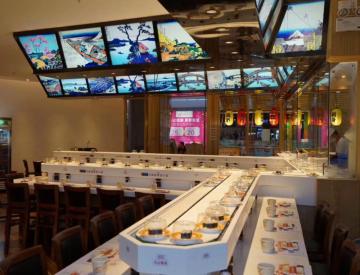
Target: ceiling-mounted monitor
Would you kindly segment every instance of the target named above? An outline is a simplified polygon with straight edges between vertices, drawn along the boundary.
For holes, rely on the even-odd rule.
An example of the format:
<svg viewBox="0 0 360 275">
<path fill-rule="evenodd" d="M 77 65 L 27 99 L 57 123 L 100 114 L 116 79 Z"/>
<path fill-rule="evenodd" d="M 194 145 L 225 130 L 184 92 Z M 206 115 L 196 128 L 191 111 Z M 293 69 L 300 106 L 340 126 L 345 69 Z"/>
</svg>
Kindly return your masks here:
<svg viewBox="0 0 360 275">
<path fill-rule="evenodd" d="M 153 25 L 152 21 L 146 21 L 148 22 L 114 25 L 105 27 L 106 38 L 109 48 L 110 56 L 112 65 L 137 64 L 146 64 L 159 62 L 158 61 L 157 51 Z"/>
<path fill-rule="evenodd" d="M 275 9 L 276 3 L 279 0 L 264 0 L 260 10 L 258 14 L 259 22 L 261 31 L 264 32 L 265 32 L 267 26 L 270 20 L 274 9 Z"/>
<path fill-rule="evenodd" d="M 18 40 L 27 58 L 30 62 L 32 66 L 35 71 L 41 71 L 56 70 L 63 69 L 63 64 L 58 43 L 57 38 L 55 33 L 47 33 L 43 34 L 38 34 L 18 36 Z"/>
<path fill-rule="evenodd" d="M 244 82 L 245 88 L 251 89 L 256 88 L 277 88 L 278 84 L 274 78 L 273 75 L 272 71 L 270 67 L 265 67 L 261 68 L 251 68 L 243 69 L 244 73 Z"/>
<path fill-rule="evenodd" d="M 256 0 L 256 4 L 257 10 L 260 10 L 263 0 Z"/>
<path fill-rule="evenodd" d="M 313 1 L 305 3 L 297 3 L 289 4 L 274 43 L 272 50 L 272 54 L 280 54 L 303 53 L 321 50 L 323 39 L 323 30 L 324 16 L 325 2 L 323 1 Z"/>
<path fill-rule="evenodd" d="M 198 43 L 194 39 L 178 22 L 174 20 L 169 21 L 161 22 L 157 24 L 158 34 L 160 47 L 161 57 L 162 61 L 177 61 L 192 60 L 205 59 L 209 58 L 208 53 L 202 49 Z"/>
<path fill-rule="evenodd" d="M 285 83 L 287 81 L 288 77 L 288 76 L 283 66 L 281 66 L 277 68 L 278 72 L 281 76 Z"/>
<path fill-rule="evenodd" d="M 82 68 L 103 67 L 109 65 L 104 42 L 101 27 L 96 27 L 94 28 L 90 28 L 74 30 L 64 31 L 59 32 L 59 34 L 67 68 Z"/>
<path fill-rule="evenodd" d="M 217 89 L 221 90 L 228 89 L 240 89 L 241 87 L 241 74 L 240 69 L 231 69 L 229 70 L 228 70 L 207 71 L 208 86 L 210 90 Z"/>
<path fill-rule="evenodd" d="M 179 86 L 179 91 L 193 91 L 206 90 L 205 72 L 203 71 L 197 71 L 193 72 L 185 72 L 177 73 L 178 80 Z"/>
<path fill-rule="evenodd" d="M 142 94 L 146 91 L 144 77 L 143 75 L 130 75 L 126 76 L 118 76 L 116 77 L 116 81 L 117 89 L 119 94 Z"/>
<path fill-rule="evenodd" d="M 39 76 L 40 81 L 46 92 L 49 97 L 56 97 L 63 96 L 61 87 L 60 80 L 56 78 L 43 76 Z"/>
<path fill-rule="evenodd" d="M 88 89 L 87 82 L 85 78 L 79 78 L 77 79 L 62 79 L 61 81 L 64 93 L 64 95 L 69 96 L 83 96 L 88 95 Z"/>
<path fill-rule="evenodd" d="M 286 70 L 287 75 L 290 76 L 295 70 L 295 66 L 285 66 L 283 67 L 285 71 Z"/>
<path fill-rule="evenodd" d="M 177 85 L 175 73 L 167 73 L 163 74 L 150 74 L 146 75 L 146 82 L 147 90 L 150 92 L 173 92 L 177 91 Z"/>
<path fill-rule="evenodd" d="M 115 82 L 113 77 L 99 77 L 95 78 L 88 78 L 89 90 L 92 95 L 99 95 L 116 94 Z"/>
</svg>

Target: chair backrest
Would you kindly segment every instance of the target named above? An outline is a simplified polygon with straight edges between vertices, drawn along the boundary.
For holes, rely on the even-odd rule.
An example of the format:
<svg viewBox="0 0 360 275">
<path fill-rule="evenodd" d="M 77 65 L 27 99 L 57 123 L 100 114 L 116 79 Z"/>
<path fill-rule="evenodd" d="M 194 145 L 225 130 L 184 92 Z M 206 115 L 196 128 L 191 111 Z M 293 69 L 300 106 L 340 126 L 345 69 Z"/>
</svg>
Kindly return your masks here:
<svg viewBox="0 0 360 275">
<path fill-rule="evenodd" d="M 314 239 L 319 242 L 322 242 L 323 238 L 324 217 L 324 210 L 329 207 L 329 204 L 326 202 L 322 202 L 318 204 L 316 210 L 314 222 L 314 230 L 313 228 L 314 235 Z"/>
<path fill-rule="evenodd" d="M 146 195 L 136 199 L 137 204 L 138 208 L 138 216 L 140 219 L 146 216 L 155 211 L 154 201 L 152 196 L 150 195 Z"/>
<path fill-rule="evenodd" d="M 40 176 L 42 175 L 42 171 L 41 166 L 42 162 L 40 161 L 33 161 L 34 173 L 35 176 Z"/>
<path fill-rule="evenodd" d="M 29 168 L 28 163 L 26 159 L 23 159 L 23 163 L 25 171 L 25 176 L 28 177 L 30 173 L 29 170 Z"/>
<path fill-rule="evenodd" d="M 337 225 L 334 230 L 333 236 L 333 240 L 331 246 L 330 258 L 329 259 L 330 271 L 332 275 L 336 275 L 335 271 L 336 272 L 338 268 L 339 262 L 339 255 L 342 244 L 347 237 L 349 233 L 349 229 L 346 227 L 342 225 Z"/>
<path fill-rule="evenodd" d="M 126 203 L 119 206 L 115 209 L 115 213 L 119 231 L 123 230 L 135 223 L 137 221 L 136 212 L 136 206 L 134 203 L 130 202 Z"/>
<path fill-rule="evenodd" d="M 124 194 L 123 190 L 112 190 L 100 188 L 97 188 L 97 195 L 99 199 L 100 212 L 101 211 L 108 211 L 106 210 L 114 211 L 116 207 L 117 207 L 124 202 Z"/>
<path fill-rule="evenodd" d="M 65 195 L 65 203 L 67 211 L 85 211 L 90 209 L 90 188 L 88 187 L 78 187 L 66 185 L 65 187 L 64 185 Z"/>
<path fill-rule="evenodd" d="M 44 250 L 43 250 L 42 246 L 33 246 L 35 247 L 28 248 L 20 251 L 9 256 L 0 264 L 0 268 L 3 272 L 3 274 L 10 275 L 47 275 L 47 264 Z"/>
<path fill-rule="evenodd" d="M 8 206 L 11 207 L 15 209 L 17 208 L 21 208 L 25 209 L 30 207 L 29 202 L 30 204 L 30 196 L 29 187 L 27 183 L 12 183 L 8 181 L 6 184 L 7 194 Z"/>
<path fill-rule="evenodd" d="M 355 243 L 355 242 L 349 239 L 346 239 L 343 243 L 340 250 L 339 257 L 339 264 L 338 269 L 337 269 L 335 274 L 340 275 L 349 275 L 352 267 L 353 260 L 355 256 L 359 251 L 359 249 Z"/>
<path fill-rule="evenodd" d="M 323 235 L 322 243 L 323 251 L 322 249 L 324 256 L 325 254 L 326 258 L 329 258 L 330 249 L 331 241 L 331 235 L 333 228 L 335 220 L 335 213 L 329 209 L 327 207 L 323 212 L 323 227 L 321 231 L 321 232 Z"/>
<path fill-rule="evenodd" d="M 100 246 L 100 245 L 114 237 L 118 232 L 115 216 L 113 212 L 111 211 L 106 211 L 92 218 L 90 222 L 93 236 L 94 244 L 96 246 Z"/>
<path fill-rule="evenodd" d="M 64 230 L 55 235 L 52 240 L 52 257 L 56 264 L 59 270 L 74 262 L 85 254 L 85 246 L 83 237 L 82 232 L 82 228 L 78 225 Z"/>
<path fill-rule="evenodd" d="M 154 205 L 155 209 L 157 209 L 161 207 L 166 204 L 165 194 L 151 194 L 152 198 L 153 196 Z M 135 193 L 135 197 L 138 198 L 145 196 L 149 196 L 149 194 L 148 193 L 136 192 Z"/>
<path fill-rule="evenodd" d="M 34 185 L 34 189 L 36 198 L 37 210 L 39 211 L 43 209 L 46 210 L 50 210 L 57 211 L 59 207 L 59 186 L 55 184 L 43 184 L 35 183 Z"/>
<path fill-rule="evenodd" d="M 352 264 L 351 268 L 350 275 L 360 275 L 360 252 L 358 252 L 354 258 Z"/>
</svg>

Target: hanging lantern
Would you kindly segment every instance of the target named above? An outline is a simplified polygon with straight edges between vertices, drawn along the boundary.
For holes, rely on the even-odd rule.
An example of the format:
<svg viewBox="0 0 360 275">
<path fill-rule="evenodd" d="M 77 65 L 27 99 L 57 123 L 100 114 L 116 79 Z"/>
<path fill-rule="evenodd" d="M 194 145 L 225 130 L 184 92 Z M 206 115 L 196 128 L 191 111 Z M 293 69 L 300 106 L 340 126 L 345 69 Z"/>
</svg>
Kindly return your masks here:
<svg viewBox="0 0 360 275">
<path fill-rule="evenodd" d="M 336 108 L 331 111 L 331 124 L 334 126 L 340 126 L 342 122 L 342 110 L 338 108 Z"/>
<path fill-rule="evenodd" d="M 234 122 L 234 115 L 232 111 L 226 111 L 225 114 L 225 125 L 228 126 L 232 126 Z"/>
<path fill-rule="evenodd" d="M 262 126 L 263 122 L 263 115 L 262 110 L 259 109 L 255 111 L 255 116 L 254 121 L 256 126 Z"/>
<path fill-rule="evenodd" d="M 269 115 L 269 122 L 271 126 L 277 126 L 279 123 L 279 114 L 276 108 L 272 108 L 272 109 Z"/>
<path fill-rule="evenodd" d="M 237 117 L 237 122 L 238 126 L 244 126 L 246 125 L 247 117 L 246 112 L 242 109 L 241 108 L 238 112 Z"/>
<path fill-rule="evenodd" d="M 301 125 L 302 117 L 302 113 L 301 109 L 298 109 L 297 111 L 293 113 L 292 120 L 291 124 L 294 126 L 299 126 Z"/>
<path fill-rule="evenodd" d="M 323 126 L 324 122 L 324 112 L 323 108 L 319 107 L 315 108 L 314 106 L 312 109 L 311 125 L 316 126 Z"/>
</svg>

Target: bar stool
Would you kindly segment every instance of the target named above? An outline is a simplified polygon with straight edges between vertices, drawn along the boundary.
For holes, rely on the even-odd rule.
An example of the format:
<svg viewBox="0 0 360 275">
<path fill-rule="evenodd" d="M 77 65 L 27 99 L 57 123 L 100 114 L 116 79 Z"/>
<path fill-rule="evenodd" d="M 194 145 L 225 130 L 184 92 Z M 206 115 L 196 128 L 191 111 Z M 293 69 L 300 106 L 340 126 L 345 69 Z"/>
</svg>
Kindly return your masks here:
<svg viewBox="0 0 360 275">
<path fill-rule="evenodd" d="M 116 221 L 114 213 L 111 211 L 106 211 L 92 218 L 90 222 L 95 247 L 99 246 L 114 237 L 118 232 L 117 224 Z"/>
<path fill-rule="evenodd" d="M 35 229 L 35 244 L 43 244 L 47 253 L 50 253 L 51 241 L 52 237 L 58 232 L 59 222 L 59 186 L 54 184 L 40 184 L 36 183 L 34 185 L 36 201 L 36 205 L 37 213 Z"/>
<path fill-rule="evenodd" d="M 1 263 L 0 268 L 1 274 L 12 275 L 19 275 L 23 274 L 30 275 L 48 275 L 46 257 L 42 246 L 35 246 L 30 248 L 20 251 L 8 257 Z"/>
<path fill-rule="evenodd" d="M 152 196 L 150 195 L 144 195 L 146 196 L 142 196 L 136 199 L 138 212 L 138 218 L 141 219 L 155 211 L 154 200 Z"/>
<path fill-rule="evenodd" d="M 337 270 L 335 271 L 337 275 L 349 275 L 352 268 L 353 261 L 355 257 L 356 254 L 359 253 L 359 249 L 353 240 L 347 239 L 343 242 L 339 255 L 339 265 Z"/>
<path fill-rule="evenodd" d="M 65 222 L 67 227 L 69 227 L 80 224 L 82 226 L 86 248 L 87 250 L 87 242 L 89 234 L 90 210 L 90 187 L 76 187 L 67 185 L 64 186 L 65 196 L 65 207 L 66 211 Z"/>
<path fill-rule="evenodd" d="M 134 203 L 130 202 L 126 203 L 119 206 L 115 209 L 115 214 L 118 226 L 119 231 L 121 231 L 125 229 L 133 224 L 137 221 L 136 212 L 136 206 Z"/>
<path fill-rule="evenodd" d="M 97 187 L 97 194 L 99 201 L 100 212 L 104 212 L 110 210 L 110 211 L 114 211 L 116 207 L 117 207 L 121 204 L 124 203 L 124 191 L 122 190 L 113 190 L 101 188 Z"/>
<path fill-rule="evenodd" d="M 11 227 L 15 225 L 19 225 L 19 235 L 22 248 L 26 248 L 30 240 L 29 235 L 30 211 L 31 209 L 30 204 L 30 200 L 29 187 L 27 183 L 21 183 L 13 184 L 15 183 L 6 182 L 7 193 L 7 197 L 8 203 L 6 215 L 5 230 L 5 242 L 4 253 L 6 257 L 9 253 L 11 231 Z"/>
</svg>

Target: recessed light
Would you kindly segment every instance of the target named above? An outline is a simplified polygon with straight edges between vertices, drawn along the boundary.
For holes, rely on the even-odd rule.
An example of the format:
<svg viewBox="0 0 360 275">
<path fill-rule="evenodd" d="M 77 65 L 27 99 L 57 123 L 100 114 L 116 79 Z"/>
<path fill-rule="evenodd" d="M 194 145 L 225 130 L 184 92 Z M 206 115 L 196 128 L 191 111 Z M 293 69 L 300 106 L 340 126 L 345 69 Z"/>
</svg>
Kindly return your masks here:
<svg viewBox="0 0 360 275">
<path fill-rule="evenodd" d="M 236 60 L 239 62 L 240 62 L 244 61 L 241 59 Z"/>
<path fill-rule="evenodd" d="M 145 70 L 140 71 L 143 73 L 144 73 L 148 72 Z"/>
<path fill-rule="evenodd" d="M 335 92 L 338 94 L 341 93 L 339 90 Z"/>
<path fill-rule="evenodd" d="M 211 66 L 208 68 L 212 69 L 215 69 L 215 66 Z"/>
<path fill-rule="evenodd" d="M 175 68 L 174 67 L 174 71 L 179 71 L 181 69 Z"/>
<path fill-rule="evenodd" d="M 110 74 L 114 75 L 117 73 L 113 72 Z"/>
<path fill-rule="evenodd" d="M 235 55 L 239 53 L 238 51 L 232 51 L 231 54 Z"/>
<path fill-rule="evenodd" d="M 235 42 L 231 41 L 225 41 L 225 44 L 233 44 Z"/>
<path fill-rule="evenodd" d="M 223 27 L 217 28 L 217 31 L 220 32 L 224 32 L 228 31 L 228 29 Z"/>
<path fill-rule="evenodd" d="M 207 15 L 208 14 L 216 14 L 219 12 L 217 10 L 213 9 L 209 9 L 205 11 Z"/>
<path fill-rule="evenodd" d="M 343 73 L 341 76 L 342 79 L 345 79 L 346 77 L 345 73 L 344 75 Z"/>
<path fill-rule="evenodd" d="M 252 66 L 256 65 L 253 63 L 248 64 L 251 66 Z"/>
<path fill-rule="evenodd" d="M 85 74 L 81 75 L 84 77 L 87 77 L 87 75 Z"/>
</svg>

